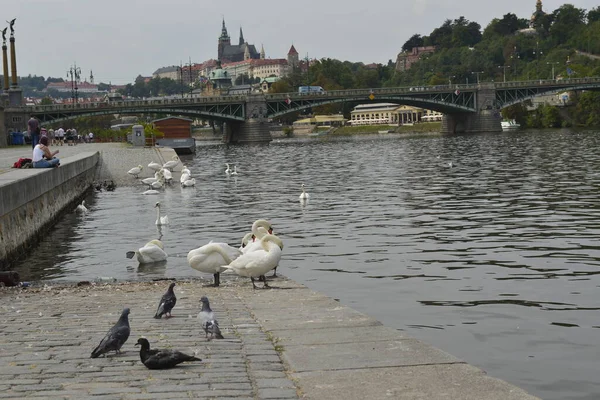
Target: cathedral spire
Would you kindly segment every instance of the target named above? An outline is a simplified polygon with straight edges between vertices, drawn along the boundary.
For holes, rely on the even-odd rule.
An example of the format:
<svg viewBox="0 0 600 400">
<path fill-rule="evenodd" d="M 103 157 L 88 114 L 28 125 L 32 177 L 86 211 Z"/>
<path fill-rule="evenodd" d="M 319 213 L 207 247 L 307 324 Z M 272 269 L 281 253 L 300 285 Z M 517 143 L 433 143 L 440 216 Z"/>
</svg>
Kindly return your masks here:
<svg viewBox="0 0 600 400">
<path fill-rule="evenodd" d="M 240 25 L 240 29 L 239 44 L 240 46 L 244 44 L 245 42 L 243 35 L 242 27 Z"/>
<path fill-rule="evenodd" d="M 261 46 L 260 59 L 265 59 L 265 53 L 264 46 L 262 43 Z"/>
<path fill-rule="evenodd" d="M 222 27 L 221 38 L 226 39 L 224 38 L 229 38 L 227 30 L 224 19 L 223 17 L 222 23 Z"/>
</svg>

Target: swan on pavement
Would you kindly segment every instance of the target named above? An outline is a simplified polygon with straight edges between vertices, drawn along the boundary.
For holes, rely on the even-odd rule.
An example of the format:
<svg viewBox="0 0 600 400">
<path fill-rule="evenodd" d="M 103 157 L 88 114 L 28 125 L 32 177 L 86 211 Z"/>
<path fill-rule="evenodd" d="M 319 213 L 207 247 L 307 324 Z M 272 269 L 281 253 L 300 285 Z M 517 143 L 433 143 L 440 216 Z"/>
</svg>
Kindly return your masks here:
<svg viewBox="0 0 600 400">
<path fill-rule="evenodd" d="M 136 178 L 138 178 L 138 176 L 141 172 L 143 169 L 142 165 L 138 165 L 137 167 L 131 168 L 128 172 L 128 173 Z"/>
<path fill-rule="evenodd" d="M 151 170 L 157 171 L 161 169 L 162 167 L 161 165 L 153 161 L 148 164 L 148 168 L 153 169 Z"/>
<path fill-rule="evenodd" d="M 163 166 L 163 168 L 168 170 L 171 171 L 172 171 L 174 167 L 178 165 L 179 161 L 179 157 L 178 156 L 174 156 L 173 155 L 172 160 L 166 162 Z"/>
<path fill-rule="evenodd" d="M 225 243 L 220 243 L 210 242 L 210 243 L 190 251 L 187 256 L 187 260 L 190 267 L 200 272 L 213 274 L 214 278 L 214 286 L 216 287 L 220 285 L 220 273 L 225 270 L 224 265 L 228 265 L 242 254 L 241 251 Z"/>
</svg>

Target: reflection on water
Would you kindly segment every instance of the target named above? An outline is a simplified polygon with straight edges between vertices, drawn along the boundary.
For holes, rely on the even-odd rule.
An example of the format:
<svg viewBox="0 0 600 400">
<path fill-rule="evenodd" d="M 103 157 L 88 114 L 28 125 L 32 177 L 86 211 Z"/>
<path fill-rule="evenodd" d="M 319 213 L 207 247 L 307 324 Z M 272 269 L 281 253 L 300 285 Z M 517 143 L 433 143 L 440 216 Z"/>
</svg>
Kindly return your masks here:
<svg viewBox="0 0 600 400">
<path fill-rule="evenodd" d="M 84 216 L 68 214 L 22 264 L 20 272 L 25 279 L 93 279 L 99 276 L 133 279 L 200 276 L 186 265 L 186 252 L 214 240 L 237 245 L 255 219 L 267 217 L 286 244 L 279 271 L 413 336 L 430 343 L 548 400 L 600 395 L 599 364 L 596 350 L 600 277 L 600 195 L 600 157 L 598 133 L 561 131 L 553 132 L 517 132 L 489 135 L 413 138 L 371 136 L 313 140 L 275 141 L 269 145 L 244 146 L 202 145 L 194 159 L 184 160 L 196 178 L 196 187 L 182 189 L 176 184 L 157 196 L 142 196 L 143 186 L 120 187 L 113 192 L 94 193 L 86 200 L 91 212 Z M 169 258 L 165 264 L 141 267 L 124 255 L 161 235 Z M 154 202 L 159 201 L 171 224 L 156 232 Z M 236 165 L 239 176 L 225 176 L 225 162 Z M 302 182 L 311 196 L 310 201 L 298 201 Z"/>
</svg>

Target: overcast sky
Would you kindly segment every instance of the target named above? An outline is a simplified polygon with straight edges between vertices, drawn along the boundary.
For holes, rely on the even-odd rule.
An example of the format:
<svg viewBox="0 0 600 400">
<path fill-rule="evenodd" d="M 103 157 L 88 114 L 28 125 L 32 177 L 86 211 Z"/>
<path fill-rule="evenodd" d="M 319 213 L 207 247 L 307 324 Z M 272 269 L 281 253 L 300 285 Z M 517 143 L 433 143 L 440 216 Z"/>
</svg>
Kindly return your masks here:
<svg viewBox="0 0 600 400">
<path fill-rule="evenodd" d="M 335 0 L 255 0 L 13 0 L 2 0 L 1 21 L 16 18 L 15 33 L 19 75 L 36 75 L 66 78 L 66 72 L 75 62 L 86 78 L 93 71 L 95 82 L 131 83 L 137 75 L 149 76 L 159 67 L 190 62 L 194 63 L 217 57 L 217 44 L 223 16 L 233 45 L 238 43 L 240 25 L 246 40 L 258 48 L 263 44 L 268 58 L 285 58 L 292 42 L 302 57 L 319 58 L 328 57 L 342 60 L 384 63 L 395 58 L 405 41 L 415 34 L 427 35 L 446 20 L 462 16 L 485 27 L 491 20 L 511 12 L 522 18 L 529 18 L 535 9 L 536 0 Z M 598 6 L 598 0 L 543 0 L 544 10 L 549 13 L 567 2 L 587 10 Z M 0 27 L 9 25 L 3 22 Z"/>
</svg>

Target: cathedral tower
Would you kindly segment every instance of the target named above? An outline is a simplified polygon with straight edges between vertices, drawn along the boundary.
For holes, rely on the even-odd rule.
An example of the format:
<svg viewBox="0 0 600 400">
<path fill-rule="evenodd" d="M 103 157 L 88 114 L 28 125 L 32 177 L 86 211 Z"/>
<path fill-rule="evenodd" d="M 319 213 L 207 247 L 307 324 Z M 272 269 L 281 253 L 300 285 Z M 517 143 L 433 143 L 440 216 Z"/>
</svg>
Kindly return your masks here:
<svg viewBox="0 0 600 400">
<path fill-rule="evenodd" d="M 240 27 L 239 44 L 240 46 L 244 44 L 245 42 L 243 35 L 242 28 Z"/>
<path fill-rule="evenodd" d="M 226 46 L 230 46 L 231 43 L 230 38 L 228 34 L 224 19 L 223 18 L 222 25 L 222 30 L 221 35 L 218 40 L 218 59 L 220 60 L 222 57 L 224 49 Z"/>
</svg>

